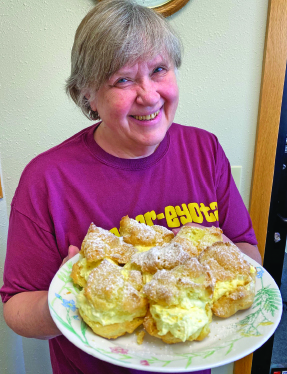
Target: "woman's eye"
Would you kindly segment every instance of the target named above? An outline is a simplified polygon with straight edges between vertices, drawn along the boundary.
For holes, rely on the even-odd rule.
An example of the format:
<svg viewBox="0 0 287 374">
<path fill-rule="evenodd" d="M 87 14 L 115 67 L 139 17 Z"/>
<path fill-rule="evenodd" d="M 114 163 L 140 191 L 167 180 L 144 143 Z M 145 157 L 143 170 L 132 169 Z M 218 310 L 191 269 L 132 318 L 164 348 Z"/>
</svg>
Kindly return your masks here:
<svg viewBox="0 0 287 374">
<path fill-rule="evenodd" d="M 162 72 L 164 69 L 164 68 L 160 66 L 161 67 L 157 67 L 154 71 L 154 73 Z"/>
<path fill-rule="evenodd" d="M 126 78 L 121 78 L 117 80 L 116 84 L 125 83 L 128 81 Z"/>
</svg>

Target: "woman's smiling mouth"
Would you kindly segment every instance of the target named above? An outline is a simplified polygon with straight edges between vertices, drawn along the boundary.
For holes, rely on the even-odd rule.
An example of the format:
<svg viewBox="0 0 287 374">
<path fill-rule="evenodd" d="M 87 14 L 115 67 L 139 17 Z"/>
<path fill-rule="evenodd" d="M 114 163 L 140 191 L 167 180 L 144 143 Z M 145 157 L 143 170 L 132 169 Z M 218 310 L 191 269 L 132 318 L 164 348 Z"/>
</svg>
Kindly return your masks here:
<svg viewBox="0 0 287 374">
<path fill-rule="evenodd" d="M 156 111 L 156 112 L 149 115 L 143 116 L 131 116 L 134 118 L 138 120 L 151 120 L 153 119 L 159 114 L 160 110 Z"/>
</svg>

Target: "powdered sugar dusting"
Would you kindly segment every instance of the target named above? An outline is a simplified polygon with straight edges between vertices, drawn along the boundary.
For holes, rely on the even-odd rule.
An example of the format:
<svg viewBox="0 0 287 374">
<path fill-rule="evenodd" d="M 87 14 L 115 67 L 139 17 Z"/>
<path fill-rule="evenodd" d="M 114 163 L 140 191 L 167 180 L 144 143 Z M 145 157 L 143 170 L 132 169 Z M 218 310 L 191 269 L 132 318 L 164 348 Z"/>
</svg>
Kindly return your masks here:
<svg viewBox="0 0 287 374">
<path fill-rule="evenodd" d="M 96 226 L 92 223 L 89 228 L 88 232 L 81 246 L 81 250 L 88 262 L 94 262 L 103 259 L 107 257 L 112 259 L 121 264 L 126 263 L 130 258 L 133 254 L 137 252 L 136 248 L 130 244 L 125 243 L 119 238 L 109 231 Z"/>
<path fill-rule="evenodd" d="M 152 248 L 146 252 L 137 253 L 131 257 L 131 263 L 139 266 L 143 272 L 147 272 L 153 274 L 158 270 L 165 269 L 171 269 L 176 266 L 185 262 L 190 256 L 183 250 L 181 245 L 177 243 L 173 243 L 162 247 L 157 246 Z"/>
<path fill-rule="evenodd" d="M 120 226 L 120 232 L 125 242 L 135 245 L 148 246 L 162 245 L 162 244 L 170 242 L 175 235 L 169 230 L 163 227 L 157 225 L 151 226 L 141 223 L 126 216 L 121 219 Z"/>
<path fill-rule="evenodd" d="M 238 273 L 242 274 L 249 275 L 250 271 L 250 265 L 245 259 L 241 252 L 234 244 L 228 243 L 217 242 L 203 251 L 199 257 L 199 261 L 202 263 L 206 262 L 213 263 L 216 261 L 224 271 L 232 277 L 232 274 L 238 274 Z M 214 268 L 219 270 L 219 267 Z M 212 259 L 212 261 L 209 260 Z"/>
</svg>

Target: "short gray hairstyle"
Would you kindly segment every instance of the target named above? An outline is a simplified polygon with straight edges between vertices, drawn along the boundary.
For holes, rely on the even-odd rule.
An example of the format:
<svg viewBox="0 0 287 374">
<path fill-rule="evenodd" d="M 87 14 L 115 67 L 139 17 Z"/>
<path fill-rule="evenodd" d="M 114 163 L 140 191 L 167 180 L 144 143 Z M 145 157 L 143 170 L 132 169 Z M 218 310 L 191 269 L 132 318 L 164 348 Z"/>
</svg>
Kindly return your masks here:
<svg viewBox="0 0 287 374">
<path fill-rule="evenodd" d="M 85 96 L 86 89 L 98 90 L 100 86 L 121 68 L 127 64 L 132 64 L 141 59 L 145 60 L 150 59 L 161 53 L 167 56 L 176 68 L 180 68 L 182 45 L 180 39 L 165 18 L 149 8 L 137 4 L 132 0 L 102 0 L 84 17 L 76 32 L 71 57 L 71 73 L 66 84 L 66 91 L 87 117 L 92 120 L 99 119 L 98 113 L 92 110 L 88 100 Z"/>
</svg>

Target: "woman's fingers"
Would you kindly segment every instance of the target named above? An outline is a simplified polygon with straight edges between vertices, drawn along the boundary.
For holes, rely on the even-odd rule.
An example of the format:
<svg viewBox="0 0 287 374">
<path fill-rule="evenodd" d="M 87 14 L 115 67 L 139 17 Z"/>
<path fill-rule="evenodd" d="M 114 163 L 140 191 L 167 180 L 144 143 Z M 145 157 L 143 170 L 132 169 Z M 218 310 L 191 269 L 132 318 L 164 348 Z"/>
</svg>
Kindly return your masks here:
<svg viewBox="0 0 287 374">
<path fill-rule="evenodd" d="M 79 253 L 79 248 L 73 245 L 70 245 L 68 251 L 68 255 L 69 259 L 73 257 L 77 254 Z"/>
<path fill-rule="evenodd" d="M 60 267 L 62 267 L 66 262 L 77 254 L 79 253 L 79 248 L 73 245 L 70 245 L 68 249 L 68 256 L 64 258 L 62 263 Z"/>
</svg>

